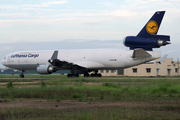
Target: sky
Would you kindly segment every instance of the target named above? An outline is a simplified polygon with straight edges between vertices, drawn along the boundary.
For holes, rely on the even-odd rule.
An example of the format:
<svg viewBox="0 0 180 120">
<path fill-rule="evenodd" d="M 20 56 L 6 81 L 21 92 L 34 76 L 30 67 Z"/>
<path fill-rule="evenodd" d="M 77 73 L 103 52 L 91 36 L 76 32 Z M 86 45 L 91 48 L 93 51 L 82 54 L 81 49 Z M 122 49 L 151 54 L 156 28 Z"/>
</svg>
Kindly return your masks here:
<svg viewBox="0 0 180 120">
<path fill-rule="evenodd" d="M 176 59 L 180 56 L 179 52 L 180 50 L 179 44 L 180 45 L 180 0 L 91 0 L 87 1 L 83 0 L 1 0 L 0 3 L 0 59 L 4 58 L 6 54 L 17 51 L 25 50 L 54 49 L 68 49 L 101 48 L 122 48 L 129 49 L 124 47 L 122 41 L 124 37 L 131 35 L 137 35 L 138 33 L 150 18 L 156 11 L 166 11 L 165 15 L 160 28 L 158 34 L 163 35 L 170 35 L 172 44 L 161 48 L 160 51 L 168 51 L 175 50 L 177 51 L 167 56 Z M 1 63 L 0 67 L 2 67 Z"/>
</svg>

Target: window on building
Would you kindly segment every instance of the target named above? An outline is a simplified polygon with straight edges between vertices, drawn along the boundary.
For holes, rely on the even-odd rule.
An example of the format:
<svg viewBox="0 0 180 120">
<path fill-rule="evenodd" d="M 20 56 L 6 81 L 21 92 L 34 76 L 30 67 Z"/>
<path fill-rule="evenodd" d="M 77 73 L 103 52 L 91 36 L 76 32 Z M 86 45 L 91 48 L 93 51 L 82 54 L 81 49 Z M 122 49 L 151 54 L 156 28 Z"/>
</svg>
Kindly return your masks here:
<svg viewBox="0 0 180 120">
<path fill-rule="evenodd" d="M 101 70 L 101 73 L 105 72 L 103 71 L 105 70 Z"/>
<path fill-rule="evenodd" d="M 146 72 L 149 73 L 151 73 L 151 68 L 146 68 Z"/>
<path fill-rule="evenodd" d="M 117 73 L 118 71 L 118 75 L 124 75 L 124 69 L 118 69 Z"/>
<path fill-rule="evenodd" d="M 106 73 L 109 73 L 109 70 L 106 70 Z"/>
<path fill-rule="evenodd" d="M 159 75 L 159 72 L 160 68 L 155 69 L 157 70 L 157 75 Z"/>
<path fill-rule="evenodd" d="M 133 72 L 133 73 L 137 73 L 137 68 L 132 68 Z"/>
<path fill-rule="evenodd" d="M 111 73 L 114 73 L 114 70 L 111 70 Z"/>
<path fill-rule="evenodd" d="M 175 68 L 175 72 L 178 73 L 178 68 Z"/>
<path fill-rule="evenodd" d="M 167 69 L 168 71 L 168 75 L 171 75 L 171 69 Z"/>
</svg>

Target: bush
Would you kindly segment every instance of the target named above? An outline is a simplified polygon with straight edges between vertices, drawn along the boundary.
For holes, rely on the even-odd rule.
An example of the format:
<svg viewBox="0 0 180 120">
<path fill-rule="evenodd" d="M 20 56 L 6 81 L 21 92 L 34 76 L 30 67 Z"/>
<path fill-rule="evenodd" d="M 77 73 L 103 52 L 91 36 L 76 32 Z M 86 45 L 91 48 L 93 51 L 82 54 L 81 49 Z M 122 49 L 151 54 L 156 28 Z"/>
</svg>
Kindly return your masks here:
<svg viewBox="0 0 180 120">
<path fill-rule="evenodd" d="M 46 87 L 46 84 L 43 80 L 41 86 L 42 87 Z"/>
<path fill-rule="evenodd" d="M 84 94 L 74 94 L 73 93 L 72 98 L 77 99 L 79 100 L 77 101 L 84 101 L 86 97 L 86 95 Z"/>
<path fill-rule="evenodd" d="M 82 96 L 78 94 L 74 94 L 73 93 L 72 98 L 76 98 L 74 99 L 79 98 Z"/>
<path fill-rule="evenodd" d="M 170 83 L 162 83 L 158 85 L 159 90 L 163 92 L 167 92 L 165 91 L 169 90 L 167 89 L 173 85 Z"/>
<path fill-rule="evenodd" d="M 120 88 L 121 86 L 121 84 L 119 82 L 118 84 L 112 83 L 108 83 L 104 82 L 106 83 L 102 83 L 102 86 L 115 88 Z"/>
<path fill-rule="evenodd" d="M 13 88 L 14 87 L 12 83 L 12 81 L 9 81 L 8 85 L 7 83 L 7 88 Z"/>
<path fill-rule="evenodd" d="M 58 95 L 54 95 L 53 98 L 58 102 L 62 101 L 61 100 L 61 97 Z"/>
</svg>

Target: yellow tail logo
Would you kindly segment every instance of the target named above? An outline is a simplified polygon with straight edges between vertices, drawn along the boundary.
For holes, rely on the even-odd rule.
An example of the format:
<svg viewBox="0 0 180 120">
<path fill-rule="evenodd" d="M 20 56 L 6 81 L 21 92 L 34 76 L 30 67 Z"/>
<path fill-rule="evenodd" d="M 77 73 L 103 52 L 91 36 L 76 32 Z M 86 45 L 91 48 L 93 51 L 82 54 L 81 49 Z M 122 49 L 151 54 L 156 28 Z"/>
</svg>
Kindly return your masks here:
<svg viewBox="0 0 180 120">
<path fill-rule="evenodd" d="M 156 21 L 152 20 L 148 22 L 146 26 L 146 30 L 149 34 L 153 34 L 157 33 L 158 29 L 158 25 Z"/>
</svg>

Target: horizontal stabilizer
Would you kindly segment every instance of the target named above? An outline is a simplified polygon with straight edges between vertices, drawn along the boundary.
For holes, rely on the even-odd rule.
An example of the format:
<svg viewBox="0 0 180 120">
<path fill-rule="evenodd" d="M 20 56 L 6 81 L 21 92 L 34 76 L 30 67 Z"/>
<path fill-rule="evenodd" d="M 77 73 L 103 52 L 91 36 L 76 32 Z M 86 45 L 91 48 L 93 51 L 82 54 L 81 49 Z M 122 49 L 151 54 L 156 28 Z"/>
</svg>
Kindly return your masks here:
<svg viewBox="0 0 180 120">
<path fill-rule="evenodd" d="M 132 58 L 139 59 L 144 58 L 152 56 L 151 55 L 143 49 L 141 48 L 139 49 L 135 49 L 132 55 Z"/>
<path fill-rule="evenodd" d="M 151 61 L 146 63 L 157 63 L 161 64 L 161 62 L 164 62 L 168 55 L 164 55 L 159 61 Z"/>
<path fill-rule="evenodd" d="M 168 55 L 164 55 L 159 61 L 160 62 L 164 62 Z"/>
</svg>

